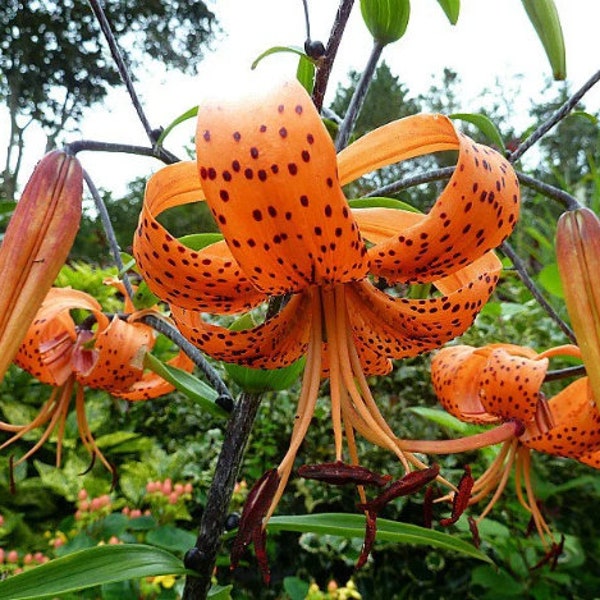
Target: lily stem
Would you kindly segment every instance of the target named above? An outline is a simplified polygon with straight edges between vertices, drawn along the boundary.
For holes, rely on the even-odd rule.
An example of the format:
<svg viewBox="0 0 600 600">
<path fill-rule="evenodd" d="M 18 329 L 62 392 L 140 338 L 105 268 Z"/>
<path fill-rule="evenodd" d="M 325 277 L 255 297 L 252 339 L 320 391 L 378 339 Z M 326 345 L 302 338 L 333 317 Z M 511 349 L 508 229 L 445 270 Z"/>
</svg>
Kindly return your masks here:
<svg viewBox="0 0 600 600">
<path fill-rule="evenodd" d="M 370 54 L 364 70 L 355 89 L 342 123 L 339 129 L 336 141 L 336 151 L 339 151 L 346 147 L 359 115 L 362 108 L 376 68 L 385 45 L 375 39 Z"/>
<path fill-rule="evenodd" d="M 224 528 L 235 483 L 237 479 L 247 443 L 261 400 L 261 395 L 243 393 L 236 404 L 230 417 L 209 492 L 195 547 L 186 554 L 186 567 L 193 569 L 198 574 L 187 577 L 182 600 L 203 600 L 207 598 Z"/>
<path fill-rule="evenodd" d="M 89 191 L 92 196 L 102 224 L 105 234 L 107 238 L 113 259 L 118 269 L 128 296 L 132 301 L 134 294 L 133 289 L 127 273 L 125 271 L 123 262 L 120 253 L 120 248 L 105 204 L 89 174 L 84 170 L 84 178 Z"/>
</svg>

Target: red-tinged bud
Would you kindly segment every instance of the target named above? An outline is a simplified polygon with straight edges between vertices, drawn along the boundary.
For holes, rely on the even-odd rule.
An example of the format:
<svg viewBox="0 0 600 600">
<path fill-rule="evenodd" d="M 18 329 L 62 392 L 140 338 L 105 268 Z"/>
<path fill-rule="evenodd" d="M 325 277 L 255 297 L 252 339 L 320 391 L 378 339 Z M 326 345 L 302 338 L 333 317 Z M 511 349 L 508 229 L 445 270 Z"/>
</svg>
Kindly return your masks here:
<svg viewBox="0 0 600 600">
<path fill-rule="evenodd" d="M 596 404 L 600 407 L 600 369 L 597 368 L 600 363 L 600 288 L 598 284 L 598 273 L 600 273 L 600 221 L 593 211 L 583 208 L 564 213 L 558 221 L 556 239 L 556 254 L 566 305 L 587 372 Z"/>
<path fill-rule="evenodd" d="M 26 186 L 9 223 L 0 250 L 0 374 L 2 378 L 15 355 L 36 313 L 68 256 L 80 224 L 83 187 L 83 171 L 77 159 L 60 150 L 56 150 L 45 155 L 36 167 Z"/>
<path fill-rule="evenodd" d="M 457 491 L 454 496 L 451 517 L 439 520 L 442 526 L 448 526 L 456 523 L 468 506 L 474 484 L 474 480 L 471 473 L 471 469 L 469 465 L 464 465 L 464 473 L 459 482 Z"/>
<path fill-rule="evenodd" d="M 239 561 L 249 543 L 256 539 L 257 532 L 262 529 L 262 522 L 269 508 L 278 486 L 280 479 L 277 469 L 271 469 L 264 474 L 255 484 L 249 493 L 240 518 L 238 533 L 233 543 L 230 557 L 231 569 L 236 568 Z M 260 561 L 263 558 L 258 557 Z"/>
<path fill-rule="evenodd" d="M 389 475 L 381 475 L 373 472 L 366 468 L 359 465 L 351 465 L 339 461 L 331 463 L 325 463 L 309 465 L 302 465 L 298 470 L 298 475 L 304 478 L 320 481 L 334 485 L 344 485 L 348 484 L 363 485 L 371 485 L 379 487 L 383 487 L 393 478 Z"/>
</svg>

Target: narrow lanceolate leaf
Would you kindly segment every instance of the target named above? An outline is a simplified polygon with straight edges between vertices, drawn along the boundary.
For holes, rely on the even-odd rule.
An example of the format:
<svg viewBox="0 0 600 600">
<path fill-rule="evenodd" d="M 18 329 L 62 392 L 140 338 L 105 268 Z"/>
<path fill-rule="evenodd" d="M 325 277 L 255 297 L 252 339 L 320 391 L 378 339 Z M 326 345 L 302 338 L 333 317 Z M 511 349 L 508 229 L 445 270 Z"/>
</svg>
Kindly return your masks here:
<svg viewBox="0 0 600 600">
<path fill-rule="evenodd" d="M 4 375 L 37 311 L 64 263 L 71 248 L 80 223 L 81 214 L 83 175 L 81 166 L 76 158 L 59 149 L 45 155 L 36 167 L 26 186 L 9 223 L 0 252 L 0 378 Z"/>
<path fill-rule="evenodd" d="M 589 209 L 583 208 L 564 213 L 558 221 L 556 241 L 557 259 L 566 305 L 587 372 L 596 403 L 600 406 L 600 331 L 600 288 L 598 284 L 598 273 L 600 273 L 600 219 Z"/>
<path fill-rule="evenodd" d="M 383 45 L 395 42 L 403 36 L 406 30 L 408 24 L 410 13 L 410 0 L 361 0 L 361 10 L 364 22 L 376 41 Z"/>
<path fill-rule="evenodd" d="M 180 559 L 168 552 L 152 546 L 132 544 L 95 546 L 93 547 L 61 557 L 0 582 L 0 598 L 15 600 L 23 600 L 46 597 L 53 597 L 104 584 L 161 575 L 182 575 L 188 573 Z"/>
<path fill-rule="evenodd" d="M 456 24 L 458 20 L 460 9 L 460 0 L 438 0 L 438 3 L 444 11 L 448 19 L 452 25 Z"/>
<path fill-rule="evenodd" d="M 418 526 L 384 519 L 377 519 L 377 529 L 376 540 L 433 547 L 460 553 L 466 556 L 491 563 L 490 558 L 467 542 L 449 534 Z M 284 531 L 309 532 L 351 538 L 363 538 L 365 531 L 365 515 L 337 513 L 324 513 L 320 514 L 289 516 L 273 516 L 267 525 L 268 532 Z"/>
<path fill-rule="evenodd" d="M 553 71 L 554 80 L 564 80 L 566 77 L 566 63 L 565 48 L 562 29 L 557 9 L 553 0 L 522 0 L 523 5 L 531 22 L 534 27 L 543 46 Z"/>
</svg>

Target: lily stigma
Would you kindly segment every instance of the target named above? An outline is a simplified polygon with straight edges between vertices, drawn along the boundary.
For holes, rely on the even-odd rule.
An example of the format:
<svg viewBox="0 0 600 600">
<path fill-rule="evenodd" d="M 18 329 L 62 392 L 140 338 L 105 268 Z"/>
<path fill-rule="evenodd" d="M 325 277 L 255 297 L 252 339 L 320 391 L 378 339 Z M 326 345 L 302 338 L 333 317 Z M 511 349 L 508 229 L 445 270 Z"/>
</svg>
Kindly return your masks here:
<svg viewBox="0 0 600 600">
<path fill-rule="evenodd" d="M 286 367 L 304 356 L 306 361 L 289 449 L 279 464 L 256 483 L 247 500 L 231 557 L 235 566 L 246 546 L 253 540 L 263 571 L 268 579 L 264 549 L 265 526 L 282 495 L 313 414 L 322 379 L 329 378 L 334 461 L 310 472 L 325 481 L 356 484 L 367 518 L 367 537 L 374 536 L 375 506 L 366 497 L 363 485 L 373 483 L 374 474 L 359 466 L 356 434 L 398 456 L 406 475 L 394 483 L 379 480 L 378 487 L 395 485 L 394 492 L 381 492 L 387 498 L 417 490 L 437 475 L 436 467 L 427 467 L 387 425 L 368 386 L 367 376 L 390 372 L 392 361 L 436 349 L 465 331 L 493 292 L 502 267 L 493 250 L 512 232 L 519 213 L 519 188 L 512 168 L 501 155 L 457 132 L 449 119 L 440 115 L 416 115 L 390 123 L 355 141 L 336 156 L 334 145 L 307 93 L 297 81 L 255 85 L 252 92 L 236 98 L 212 98 L 199 106 L 196 140 L 197 160 L 167 166 L 150 178 L 133 247 L 138 266 L 151 291 L 170 305 L 172 319 L 191 342 L 217 360 L 263 369 Z M 341 187 L 376 169 L 411 158 L 446 150 L 458 151 L 456 171 L 427 215 L 393 208 L 351 209 Z M 224 239 L 195 250 L 172 236 L 156 219 L 166 209 L 205 200 Z M 235 331 L 216 323 L 210 315 L 230 315 L 255 309 L 272 298 L 283 298 L 283 309 L 254 327 Z M 439 292 L 426 300 L 401 297 L 395 285 L 432 284 Z M 515 428 L 509 423 L 502 435 L 513 435 Z M 385 279 L 388 294 L 374 284 Z"/>
</svg>

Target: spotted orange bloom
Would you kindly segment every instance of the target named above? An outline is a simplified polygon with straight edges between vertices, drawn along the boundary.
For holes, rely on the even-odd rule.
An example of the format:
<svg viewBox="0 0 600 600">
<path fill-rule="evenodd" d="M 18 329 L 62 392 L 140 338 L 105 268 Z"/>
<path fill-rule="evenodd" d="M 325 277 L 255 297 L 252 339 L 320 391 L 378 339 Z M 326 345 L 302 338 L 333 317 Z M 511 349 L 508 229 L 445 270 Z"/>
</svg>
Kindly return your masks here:
<svg viewBox="0 0 600 600">
<path fill-rule="evenodd" d="M 560 356 L 582 357 L 579 348 L 571 345 L 557 347 L 539 354 L 529 348 L 506 344 L 494 344 L 480 348 L 461 345 L 444 348 L 432 359 L 432 382 L 440 403 L 450 413 L 465 422 L 483 424 L 497 424 L 509 421 L 518 421 L 522 426 L 520 432 L 505 441 L 492 464 L 474 483 L 469 504 L 475 504 L 492 493 L 492 497 L 476 522 L 480 522 L 490 511 L 504 490 L 514 465 L 516 490 L 519 501 L 531 514 L 537 530 L 547 550 L 557 547 L 555 539 L 539 508 L 530 476 L 531 449 L 557 456 L 575 459 L 600 469 L 600 415 L 593 398 L 588 377 L 579 378 L 547 401 L 540 390 L 548 368 L 549 358 Z M 446 442 L 438 442 L 436 450 L 444 453 Z M 436 451 L 432 446 L 428 451 Z"/>
<path fill-rule="evenodd" d="M 323 375 L 329 378 L 336 463 L 344 460 L 343 439 L 347 441 L 347 461 L 358 464 L 355 433 L 395 453 L 409 471 L 411 462 L 423 466 L 409 453 L 403 452 L 396 437 L 383 418 L 367 384 L 366 375 L 388 373 L 392 360 L 413 356 L 438 347 L 467 329 L 495 287 L 502 265 L 491 251 L 511 233 L 519 213 L 519 189 L 513 169 L 501 155 L 457 132 L 450 121 L 441 115 L 420 115 L 393 122 L 359 139 L 336 157 L 334 145 L 308 95 L 296 81 L 264 86 L 245 97 L 210 100 L 199 107 L 196 143 L 198 160 L 166 167 L 151 177 L 133 246 L 138 265 L 151 290 L 170 305 L 173 319 L 186 337 L 215 359 L 265 369 L 284 367 L 306 355 L 306 363 L 290 447 L 272 478 L 261 484 L 260 518 L 271 516 L 287 482 L 297 452 L 311 420 Z M 376 169 L 407 159 L 443 150 L 459 151 L 454 175 L 428 214 L 383 208 L 351 210 L 341 187 Z M 206 200 L 225 239 L 197 251 L 183 244 L 165 230 L 156 218 L 168 208 Z M 255 327 L 234 332 L 204 317 L 204 313 L 224 315 L 251 310 L 276 295 L 285 297 L 284 309 Z M 440 293 L 428 299 L 415 300 L 380 291 L 373 282 L 384 279 L 388 285 L 431 283 Z"/>
<path fill-rule="evenodd" d="M 151 350 L 155 342 L 154 331 L 145 324 L 135 321 L 135 314 L 125 321 L 116 316 L 110 319 L 103 313 L 100 304 L 88 294 L 68 288 L 52 288 L 44 300 L 17 353 L 15 363 L 42 382 L 55 388 L 35 419 L 27 425 L 17 425 L 0 422 L 0 429 L 14 434 L 0 446 L 2 450 L 34 429 L 45 427 L 42 437 L 15 464 L 25 461 L 45 443 L 55 428 L 58 434 L 56 464 L 61 462 L 63 433 L 73 394 L 75 395 L 75 408 L 81 440 L 92 456 L 99 458 L 112 473 L 113 468 L 96 445 L 87 422 L 84 405 L 84 387 L 102 389 L 116 397 L 134 401 L 159 397 L 174 388 L 156 374 L 144 372 L 143 360 L 145 354 Z M 88 311 L 93 315 L 94 327 L 83 328 L 75 323 L 69 311 L 77 309 Z M 192 363 L 181 352 L 170 363 L 191 371 Z"/>
</svg>

